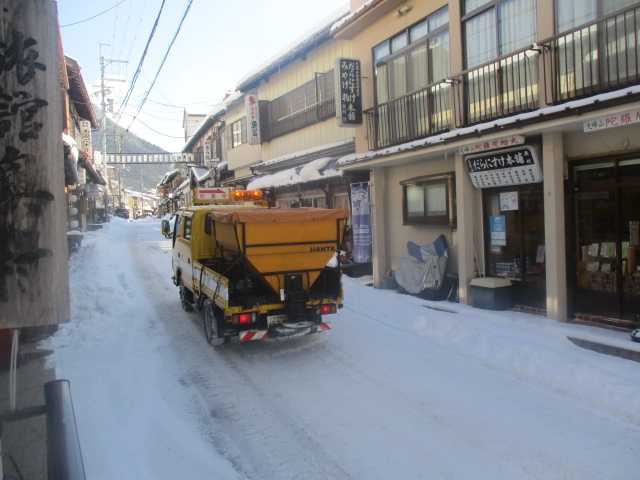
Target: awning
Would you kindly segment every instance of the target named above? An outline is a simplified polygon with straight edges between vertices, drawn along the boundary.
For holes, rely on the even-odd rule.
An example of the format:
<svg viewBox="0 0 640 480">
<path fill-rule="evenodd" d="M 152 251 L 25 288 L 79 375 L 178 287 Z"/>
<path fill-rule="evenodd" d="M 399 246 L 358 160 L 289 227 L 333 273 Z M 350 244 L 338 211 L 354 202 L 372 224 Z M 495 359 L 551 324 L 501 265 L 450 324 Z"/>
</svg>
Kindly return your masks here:
<svg viewBox="0 0 640 480">
<path fill-rule="evenodd" d="M 106 182 L 99 171 L 95 169 L 95 167 L 89 158 L 82 154 L 81 155 L 81 164 L 85 169 L 88 175 L 88 180 L 94 183 L 102 185 L 106 185 Z"/>
<path fill-rule="evenodd" d="M 239 208 L 236 210 L 214 210 L 209 214 L 216 222 L 225 223 L 300 223 L 313 221 L 346 219 L 348 215 L 346 209 L 331 209 L 309 208 L 286 209 L 272 208 Z"/>
<path fill-rule="evenodd" d="M 284 170 L 271 174 L 256 178 L 247 185 L 247 189 L 257 189 L 283 187 L 296 185 L 338 177 L 342 176 L 342 171 L 336 169 L 337 159 L 329 157 L 314 160 L 304 165 Z"/>
<path fill-rule="evenodd" d="M 157 186 L 160 187 L 164 186 L 170 183 L 175 177 L 179 175 L 180 171 L 178 170 L 173 170 L 166 173 L 165 174 Z"/>
</svg>

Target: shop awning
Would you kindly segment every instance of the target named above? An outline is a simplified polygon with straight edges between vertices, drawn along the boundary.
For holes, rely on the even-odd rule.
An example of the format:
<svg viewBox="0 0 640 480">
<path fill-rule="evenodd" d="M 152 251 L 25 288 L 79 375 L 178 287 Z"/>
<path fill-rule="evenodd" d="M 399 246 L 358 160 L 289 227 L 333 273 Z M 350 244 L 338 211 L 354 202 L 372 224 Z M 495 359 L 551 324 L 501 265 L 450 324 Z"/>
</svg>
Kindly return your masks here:
<svg viewBox="0 0 640 480">
<path fill-rule="evenodd" d="M 106 185 L 106 182 L 99 171 L 97 170 L 90 159 L 83 152 L 81 155 L 81 164 L 85 169 L 89 178 L 87 179 L 93 183 L 101 185 Z"/>
<path fill-rule="evenodd" d="M 285 187 L 319 181 L 342 176 L 342 171 L 336 169 L 337 158 L 328 157 L 314 160 L 304 165 L 284 170 L 271 174 L 256 178 L 247 185 L 247 189 L 255 189 Z"/>
</svg>

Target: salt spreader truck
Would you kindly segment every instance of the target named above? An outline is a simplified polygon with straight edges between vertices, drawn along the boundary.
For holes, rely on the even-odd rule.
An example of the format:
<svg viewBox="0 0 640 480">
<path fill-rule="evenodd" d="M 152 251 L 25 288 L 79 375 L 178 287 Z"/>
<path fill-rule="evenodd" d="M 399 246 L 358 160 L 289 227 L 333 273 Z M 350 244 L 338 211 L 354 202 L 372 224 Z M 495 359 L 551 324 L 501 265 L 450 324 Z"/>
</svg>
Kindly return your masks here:
<svg viewBox="0 0 640 480">
<path fill-rule="evenodd" d="M 269 208 L 261 190 L 232 190 L 220 188 L 209 205 L 186 208 L 177 213 L 173 227 L 172 278 L 179 291 L 182 306 L 186 311 L 198 310 L 202 312 L 205 337 L 210 344 L 218 345 L 234 339 L 244 342 L 274 338 L 300 336 L 329 330 L 332 326 L 324 319 L 342 307 L 341 271 L 337 253 L 340 248 L 347 216 L 345 210 L 308 208 L 289 209 Z"/>
</svg>

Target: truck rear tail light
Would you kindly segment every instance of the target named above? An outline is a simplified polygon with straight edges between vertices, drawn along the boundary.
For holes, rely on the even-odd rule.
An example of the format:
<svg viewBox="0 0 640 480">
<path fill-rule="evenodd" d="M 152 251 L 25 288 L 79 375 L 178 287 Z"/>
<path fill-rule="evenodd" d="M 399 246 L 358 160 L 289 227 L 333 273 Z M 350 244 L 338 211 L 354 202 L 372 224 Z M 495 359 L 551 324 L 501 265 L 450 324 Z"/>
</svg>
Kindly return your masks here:
<svg viewBox="0 0 640 480">
<path fill-rule="evenodd" d="M 255 321 L 255 314 L 253 313 L 244 313 L 240 314 L 234 315 L 234 317 L 238 324 L 244 325 L 252 323 Z"/>
<path fill-rule="evenodd" d="M 322 304 L 320 307 L 320 314 L 323 315 L 334 314 L 337 312 L 337 308 L 335 304 Z"/>
</svg>

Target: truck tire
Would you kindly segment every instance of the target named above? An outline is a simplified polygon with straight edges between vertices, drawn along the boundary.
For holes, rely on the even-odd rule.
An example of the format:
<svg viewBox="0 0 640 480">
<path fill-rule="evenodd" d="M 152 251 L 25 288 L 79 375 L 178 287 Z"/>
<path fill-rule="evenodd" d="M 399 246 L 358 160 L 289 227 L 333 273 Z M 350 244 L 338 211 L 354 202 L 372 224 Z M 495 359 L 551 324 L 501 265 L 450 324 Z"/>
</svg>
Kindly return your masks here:
<svg viewBox="0 0 640 480">
<path fill-rule="evenodd" d="M 181 305 L 184 311 L 189 312 L 193 312 L 193 295 L 184 285 L 180 284 L 179 289 L 179 294 Z"/>
<path fill-rule="evenodd" d="M 223 345 L 226 341 L 225 337 L 221 334 L 222 330 L 221 312 L 211 301 L 206 300 L 203 305 L 202 311 L 203 323 L 203 329 L 207 342 L 214 347 Z"/>
</svg>

